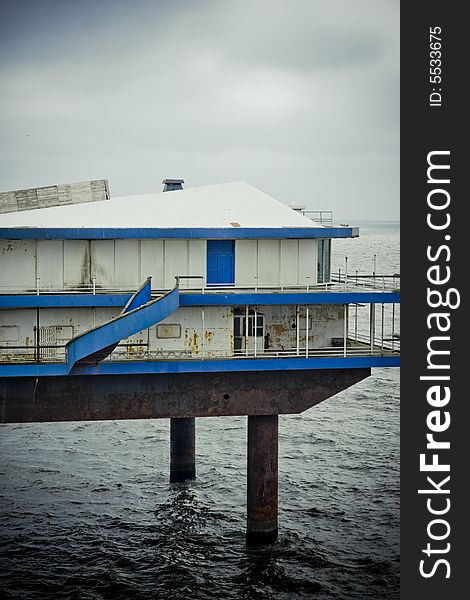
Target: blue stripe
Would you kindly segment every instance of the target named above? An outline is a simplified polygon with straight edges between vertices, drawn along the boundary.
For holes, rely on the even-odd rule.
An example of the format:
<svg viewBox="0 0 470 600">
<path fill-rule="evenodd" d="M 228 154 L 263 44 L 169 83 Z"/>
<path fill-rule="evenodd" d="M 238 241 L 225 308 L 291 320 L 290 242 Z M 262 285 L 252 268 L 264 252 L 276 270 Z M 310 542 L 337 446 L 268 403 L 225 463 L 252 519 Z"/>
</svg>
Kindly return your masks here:
<svg viewBox="0 0 470 600">
<path fill-rule="evenodd" d="M 82 376 L 151 374 L 168 373 L 234 372 L 288 370 L 347 369 L 374 367 L 398 367 L 400 363 L 400 356 L 385 357 L 375 356 L 357 357 L 290 358 L 256 359 L 210 360 L 164 361 L 135 361 L 121 362 L 113 361 L 101 363 L 96 366 L 76 367 L 72 374 Z M 0 377 L 30 377 L 53 376 L 67 376 L 68 368 L 66 364 L 32 364 L 0 365 Z"/>
<path fill-rule="evenodd" d="M 317 238 L 349 238 L 359 236 L 358 229 L 354 227 L 300 228 L 295 227 L 267 228 L 68 228 L 4 227 L 0 230 L 0 239 L 120 239 L 131 238 L 144 239 L 148 238 L 153 239 L 257 239 L 294 239 Z"/>
<path fill-rule="evenodd" d="M 215 294 L 182 294 L 180 300 L 180 306 L 226 306 L 249 305 L 285 305 L 308 304 L 338 304 L 361 303 L 400 303 L 400 293 L 384 292 L 337 292 L 281 293 L 249 293 Z"/>
<path fill-rule="evenodd" d="M 184 293 L 180 295 L 180 306 L 226 306 L 249 305 L 284 305 L 307 304 L 381 303 L 400 303 L 400 294 L 389 292 L 335 292 L 281 293 L 218 293 L 214 294 Z M 92 307 L 123 307 L 128 301 L 132 294 L 88 294 L 22 295 L 16 294 L 14 295 L 0 295 L 0 308 Z"/>
<path fill-rule="evenodd" d="M 28 308 L 73 307 L 124 307 L 131 297 L 131 294 L 105 294 L 77 293 L 75 294 L 55 294 L 27 295 L 11 294 L 13 295 L 0 295 L 0 308 Z"/>
</svg>

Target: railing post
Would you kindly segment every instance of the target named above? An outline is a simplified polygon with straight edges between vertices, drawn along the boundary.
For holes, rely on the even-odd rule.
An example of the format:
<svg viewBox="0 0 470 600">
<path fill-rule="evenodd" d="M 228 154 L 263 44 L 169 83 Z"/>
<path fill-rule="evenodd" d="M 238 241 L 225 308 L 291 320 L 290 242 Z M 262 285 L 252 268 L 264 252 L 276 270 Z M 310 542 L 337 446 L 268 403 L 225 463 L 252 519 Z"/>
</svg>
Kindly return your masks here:
<svg viewBox="0 0 470 600">
<path fill-rule="evenodd" d="M 357 341 L 357 335 L 358 317 L 358 305 L 356 302 L 355 307 L 355 341 Z"/>
<path fill-rule="evenodd" d="M 94 276 L 92 279 L 92 294 L 95 295 L 96 295 L 96 279 Z"/>
<path fill-rule="evenodd" d="M 245 314 L 245 355 L 248 356 L 248 333 L 249 329 L 248 325 L 249 317 L 249 310 L 248 305 L 246 305 Z"/>
<path fill-rule="evenodd" d="M 36 310 L 36 362 L 39 363 L 40 361 L 40 312 L 38 307 Z"/>
<path fill-rule="evenodd" d="M 204 307 L 201 307 L 201 322 L 202 326 L 201 345 L 201 358 L 204 359 L 205 353 L 205 312 Z"/>
<path fill-rule="evenodd" d="M 373 278 L 374 288 L 375 290 L 375 286 L 376 268 L 376 254 L 374 254 L 373 260 L 374 264 L 373 271 Z"/>
<path fill-rule="evenodd" d="M 308 358 L 309 350 L 309 322 L 308 324 L 309 318 L 309 309 L 307 305 L 306 308 L 306 358 Z"/>
<path fill-rule="evenodd" d="M 371 302 L 370 307 L 370 354 L 373 354 L 373 350 L 375 337 L 375 304 Z"/>
<path fill-rule="evenodd" d="M 296 309 L 296 355 L 299 356 L 300 352 L 300 322 L 299 307 L 297 304 Z"/>
<path fill-rule="evenodd" d="M 383 352 L 384 332 L 384 303 L 382 303 L 381 308 L 381 354 L 383 357 Z"/>
<path fill-rule="evenodd" d="M 36 277 L 36 293 L 39 297 L 40 293 L 40 278 L 38 277 Z"/>
<path fill-rule="evenodd" d="M 254 321 L 253 325 L 254 341 L 254 356 L 256 359 L 257 355 L 257 325 L 258 325 L 257 321 L 258 317 L 257 314 L 257 310 L 255 307 L 254 312 Z"/>
</svg>

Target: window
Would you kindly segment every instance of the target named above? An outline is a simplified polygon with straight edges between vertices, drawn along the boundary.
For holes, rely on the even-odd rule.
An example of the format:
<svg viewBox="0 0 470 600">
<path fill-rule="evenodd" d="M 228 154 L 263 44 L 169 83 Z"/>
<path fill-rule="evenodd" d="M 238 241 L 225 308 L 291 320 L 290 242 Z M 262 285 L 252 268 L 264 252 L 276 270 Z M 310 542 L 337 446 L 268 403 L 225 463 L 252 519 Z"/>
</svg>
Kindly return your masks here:
<svg viewBox="0 0 470 600">
<path fill-rule="evenodd" d="M 4 326 L 0 326 L 0 342 L 18 342 L 20 333 L 19 326 L 13 325 L 6 325 Z"/>
<path fill-rule="evenodd" d="M 181 337 L 181 324 L 159 324 L 156 328 L 156 332 L 157 338 L 162 339 L 173 339 Z"/>
<path fill-rule="evenodd" d="M 264 337 L 264 315 L 258 314 L 256 318 L 257 322 L 255 326 L 255 315 L 248 315 L 248 337 L 254 337 L 256 333 L 256 337 Z M 238 315 L 234 315 L 234 337 L 245 337 L 246 331 L 246 317 Z"/>
<path fill-rule="evenodd" d="M 318 239 L 317 254 L 317 283 L 326 283 L 330 282 L 330 265 L 331 243 L 331 239 Z"/>
</svg>

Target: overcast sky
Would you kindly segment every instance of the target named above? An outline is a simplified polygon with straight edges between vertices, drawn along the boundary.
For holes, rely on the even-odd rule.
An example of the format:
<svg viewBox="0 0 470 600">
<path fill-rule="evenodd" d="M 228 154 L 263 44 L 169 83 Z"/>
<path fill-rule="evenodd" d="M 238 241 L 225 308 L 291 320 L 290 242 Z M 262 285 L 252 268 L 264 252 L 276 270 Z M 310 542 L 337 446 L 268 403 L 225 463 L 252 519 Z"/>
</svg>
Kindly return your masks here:
<svg viewBox="0 0 470 600">
<path fill-rule="evenodd" d="M 3 0 L 0 18 L 0 191 L 107 177 L 112 196 L 162 190 L 162 178 L 185 178 L 186 187 L 243 180 L 284 202 L 303 202 L 311 209 L 332 209 L 337 220 L 399 219 L 399 0 L 8 0 Z"/>
</svg>

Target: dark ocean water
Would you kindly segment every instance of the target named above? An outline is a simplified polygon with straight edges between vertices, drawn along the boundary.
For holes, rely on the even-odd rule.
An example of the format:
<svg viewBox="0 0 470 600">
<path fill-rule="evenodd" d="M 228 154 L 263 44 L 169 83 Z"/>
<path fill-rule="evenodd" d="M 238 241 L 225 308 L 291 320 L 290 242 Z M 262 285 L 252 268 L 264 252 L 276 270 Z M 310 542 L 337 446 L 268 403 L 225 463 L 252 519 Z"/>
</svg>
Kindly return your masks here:
<svg viewBox="0 0 470 600">
<path fill-rule="evenodd" d="M 40 599 L 162 598 L 175 599 L 238 598 L 399 599 L 399 369 L 374 369 L 371 377 L 302 414 L 280 417 L 280 534 L 277 544 L 263 549 L 246 549 L 244 536 L 246 492 L 246 417 L 197 419 L 197 481 L 187 484 L 169 484 L 169 425 L 167 421 L 131 421 L 14 425 L 0 426 L 0 593 L 3 598 Z M 374 253 L 377 257 L 377 272 L 399 272 L 399 233 L 397 224 L 364 224 L 359 239 L 334 243 L 336 269 L 348 255 L 348 269 L 372 272 Z"/>
</svg>

